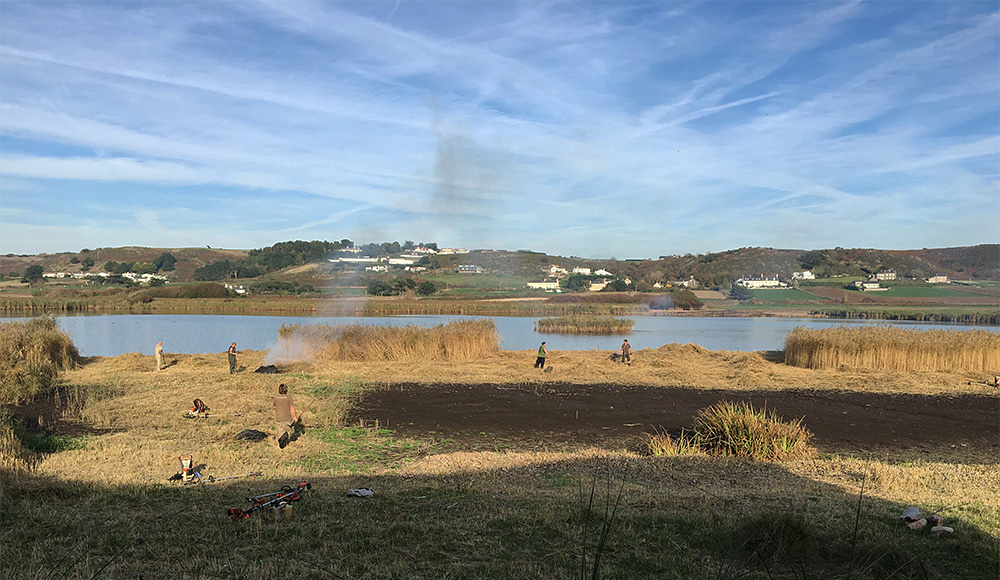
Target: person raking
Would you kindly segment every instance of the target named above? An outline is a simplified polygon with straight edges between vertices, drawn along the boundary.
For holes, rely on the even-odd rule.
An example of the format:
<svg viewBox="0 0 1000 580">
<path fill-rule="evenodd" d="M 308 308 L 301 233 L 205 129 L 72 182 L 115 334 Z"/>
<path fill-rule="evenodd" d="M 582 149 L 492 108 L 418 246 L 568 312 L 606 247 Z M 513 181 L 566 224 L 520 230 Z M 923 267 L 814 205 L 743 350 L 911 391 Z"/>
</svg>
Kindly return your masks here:
<svg viewBox="0 0 1000 580">
<path fill-rule="evenodd" d="M 282 450 L 287 445 L 291 437 L 293 430 L 293 424 L 299 419 L 295 409 L 292 397 L 288 393 L 288 387 L 284 384 L 280 384 L 278 388 L 278 396 L 274 397 L 273 404 L 276 411 L 276 431 L 275 436 L 279 446 Z"/>
</svg>

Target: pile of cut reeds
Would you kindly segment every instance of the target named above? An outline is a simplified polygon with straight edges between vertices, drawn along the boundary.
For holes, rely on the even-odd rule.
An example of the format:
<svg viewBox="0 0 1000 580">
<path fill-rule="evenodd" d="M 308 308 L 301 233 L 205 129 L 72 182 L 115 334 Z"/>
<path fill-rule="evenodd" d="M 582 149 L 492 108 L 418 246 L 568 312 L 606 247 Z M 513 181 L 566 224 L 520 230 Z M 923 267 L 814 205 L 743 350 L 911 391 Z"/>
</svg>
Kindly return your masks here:
<svg viewBox="0 0 1000 580">
<path fill-rule="evenodd" d="M 785 362 L 790 365 L 813 369 L 831 369 L 850 368 L 886 371 L 994 371 L 1000 370 L 1000 333 L 983 330 L 960 331 L 907 329 L 887 326 L 840 326 L 822 329 L 795 328 L 785 339 Z"/>
<path fill-rule="evenodd" d="M 50 317 L 40 317 L 21 322 L 16 321 L 0 323 L 0 403 L 15 403 L 28 400 L 52 387 L 59 372 L 73 367 L 79 359 L 79 354 L 68 334 L 58 328 L 54 319 Z"/>
<path fill-rule="evenodd" d="M 567 316 L 569 317 L 547 318 L 537 321 L 534 326 L 535 331 L 543 333 L 576 334 L 596 334 L 600 335 L 607 334 L 630 334 L 634 325 L 634 320 L 611 317 L 593 316 Z"/>
<path fill-rule="evenodd" d="M 417 360 L 470 361 L 499 352 L 499 340 L 495 324 L 492 320 L 462 320 L 427 328 L 410 325 L 397 327 L 357 324 L 340 326 L 320 325 L 295 325 L 283 326 L 279 331 L 279 337 L 284 341 L 295 341 L 307 359 L 318 361 L 410 361 Z"/>
</svg>

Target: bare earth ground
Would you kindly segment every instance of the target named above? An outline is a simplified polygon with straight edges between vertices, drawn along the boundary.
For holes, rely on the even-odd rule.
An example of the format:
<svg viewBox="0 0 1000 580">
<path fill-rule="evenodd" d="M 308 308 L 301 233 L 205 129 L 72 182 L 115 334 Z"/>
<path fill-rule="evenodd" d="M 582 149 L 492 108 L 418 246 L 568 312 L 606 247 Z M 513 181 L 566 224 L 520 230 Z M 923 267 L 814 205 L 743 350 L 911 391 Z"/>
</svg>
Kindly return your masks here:
<svg viewBox="0 0 1000 580">
<path fill-rule="evenodd" d="M 744 401 L 773 410 L 786 419 L 804 417 L 804 425 L 814 433 L 814 443 L 821 452 L 848 454 L 891 454 L 894 458 L 945 459 L 951 462 L 991 462 L 1000 456 L 1000 396 L 994 393 L 987 395 L 934 396 L 846 392 L 794 391 L 757 391 L 753 393 L 661 387 L 551 384 L 533 387 L 506 385 L 398 385 L 369 392 L 347 416 L 351 423 L 379 424 L 402 435 L 437 438 L 445 449 L 553 450 L 595 446 L 611 449 L 639 449 L 653 430 L 672 432 L 691 427 L 697 411 L 723 400 Z"/>
</svg>

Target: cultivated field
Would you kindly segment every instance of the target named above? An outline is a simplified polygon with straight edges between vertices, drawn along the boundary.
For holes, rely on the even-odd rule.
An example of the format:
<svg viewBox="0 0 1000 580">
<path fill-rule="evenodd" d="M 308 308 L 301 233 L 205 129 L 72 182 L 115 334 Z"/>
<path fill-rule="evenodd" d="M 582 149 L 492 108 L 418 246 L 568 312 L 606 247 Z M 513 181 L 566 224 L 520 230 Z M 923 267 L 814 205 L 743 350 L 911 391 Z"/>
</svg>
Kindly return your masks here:
<svg viewBox="0 0 1000 580">
<path fill-rule="evenodd" d="M 549 352 L 549 374 L 531 368 L 535 353 L 498 351 L 486 343 L 449 359 L 403 337 L 398 358 L 344 356 L 336 349 L 309 361 L 279 363 L 280 375 L 254 374 L 271 353 L 243 352 L 238 375 L 229 375 L 225 354 L 166 355 L 167 369 L 156 373 L 152 356 L 94 357 L 64 374 L 59 392 L 18 408 L 20 438 L 45 454 L 25 453 L 7 429 L 0 441 L 5 466 L 0 504 L 3 578 L 697 578 L 995 578 L 998 570 L 1000 443 L 996 436 L 1000 396 L 983 370 L 890 371 L 855 368 L 809 369 L 785 365 L 782 352 L 711 352 L 690 344 L 635 351 L 632 366 L 613 364 L 605 352 Z M 809 429 L 815 451 L 798 459 L 775 462 L 715 456 L 702 450 L 668 457 L 649 454 L 649 436 L 692 428 L 700 410 L 723 401 L 745 402 Z M 304 417 L 305 431 L 286 448 L 234 439 L 243 429 L 274 430 L 271 401 L 279 383 L 286 383 Z M 228 520 L 227 508 L 248 506 L 244 498 L 301 482 L 313 484 L 287 521 L 276 522 L 262 513 L 239 523 Z M 182 454 L 192 454 L 200 473 L 220 477 L 262 471 L 263 477 L 189 486 L 168 482 Z M 953 533 L 939 536 L 905 527 L 898 517 L 908 505 L 942 515 Z M 214 416 L 198 419 L 181 418 L 195 397 L 205 400 Z M 373 498 L 348 497 L 348 489 L 374 489 Z"/>
</svg>

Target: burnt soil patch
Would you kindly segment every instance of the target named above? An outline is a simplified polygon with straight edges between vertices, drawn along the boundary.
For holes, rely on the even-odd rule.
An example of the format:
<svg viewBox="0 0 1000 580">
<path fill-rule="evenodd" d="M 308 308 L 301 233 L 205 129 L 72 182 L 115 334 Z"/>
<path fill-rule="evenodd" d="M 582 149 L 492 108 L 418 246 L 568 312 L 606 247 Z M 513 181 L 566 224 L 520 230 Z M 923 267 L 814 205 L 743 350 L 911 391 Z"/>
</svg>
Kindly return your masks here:
<svg viewBox="0 0 1000 580">
<path fill-rule="evenodd" d="M 400 436 L 434 439 L 441 450 L 564 450 L 585 447 L 641 450 L 647 435 L 657 429 L 672 432 L 691 427 L 698 410 L 722 401 L 746 402 L 771 409 L 784 419 L 804 418 L 804 424 L 814 435 L 813 443 L 821 452 L 860 455 L 874 454 L 899 459 L 945 460 L 949 462 L 993 463 L 1000 454 L 1000 398 L 995 393 L 984 395 L 933 396 L 799 390 L 739 392 L 730 391 L 657 387 L 626 387 L 610 385 L 430 385 L 400 384 L 368 392 L 347 417 L 350 424 L 382 425 Z"/>
</svg>

